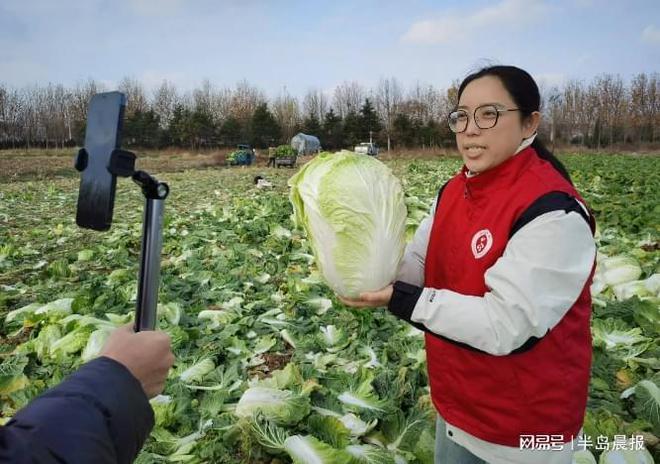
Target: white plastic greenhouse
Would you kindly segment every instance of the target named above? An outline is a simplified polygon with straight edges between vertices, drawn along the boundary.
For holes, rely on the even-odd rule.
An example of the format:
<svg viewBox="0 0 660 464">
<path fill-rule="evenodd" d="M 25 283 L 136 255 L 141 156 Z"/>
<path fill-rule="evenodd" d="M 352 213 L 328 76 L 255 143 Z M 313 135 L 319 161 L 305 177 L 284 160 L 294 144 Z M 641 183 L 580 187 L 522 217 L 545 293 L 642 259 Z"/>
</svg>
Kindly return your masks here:
<svg viewBox="0 0 660 464">
<path fill-rule="evenodd" d="M 318 138 L 312 135 L 308 135 L 303 133 L 299 133 L 291 139 L 290 145 L 297 151 L 298 155 L 306 155 L 310 154 L 317 153 L 321 150 L 321 146 L 320 142 Z"/>
</svg>

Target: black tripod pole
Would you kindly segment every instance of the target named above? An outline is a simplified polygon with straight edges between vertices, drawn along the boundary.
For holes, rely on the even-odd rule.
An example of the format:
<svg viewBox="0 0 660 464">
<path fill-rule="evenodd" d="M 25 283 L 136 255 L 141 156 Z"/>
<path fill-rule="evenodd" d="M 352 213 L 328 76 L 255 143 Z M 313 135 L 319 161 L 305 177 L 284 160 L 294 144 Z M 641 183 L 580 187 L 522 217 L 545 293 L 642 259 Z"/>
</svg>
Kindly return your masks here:
<svg viewBox="0 0 660 464">
<path fill-rule="evenodd" d="M 136 171 L 131 178 L 140 186 L 145 197 L 145 205 L 143 223 L 143 230 L 140 268 L 136 306 L 135 331 L 154 330 L 156 326 L 157 316 L 158 291 L 160 280 L 160 268 L 162 244 L 163 221 L 165 200 L 170 190 L 167 184 L 159 182 L 153 177 L 143 171 Z"/>
</svg>

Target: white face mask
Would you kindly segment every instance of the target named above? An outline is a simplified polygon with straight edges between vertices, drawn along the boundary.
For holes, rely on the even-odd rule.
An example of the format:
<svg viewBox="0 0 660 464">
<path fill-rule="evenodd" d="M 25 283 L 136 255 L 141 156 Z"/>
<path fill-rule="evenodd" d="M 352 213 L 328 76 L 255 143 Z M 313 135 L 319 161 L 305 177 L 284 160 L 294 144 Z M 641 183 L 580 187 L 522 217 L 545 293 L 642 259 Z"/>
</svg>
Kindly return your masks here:
<svg viewBox="0 0 660 464">
<path fill-rule="evenodd" d="M 518 153 L 532 144 L 538 133 L 534 133 L 533 135 L 523 140 L 515 152 L 514 155 Z"/>
</svg>

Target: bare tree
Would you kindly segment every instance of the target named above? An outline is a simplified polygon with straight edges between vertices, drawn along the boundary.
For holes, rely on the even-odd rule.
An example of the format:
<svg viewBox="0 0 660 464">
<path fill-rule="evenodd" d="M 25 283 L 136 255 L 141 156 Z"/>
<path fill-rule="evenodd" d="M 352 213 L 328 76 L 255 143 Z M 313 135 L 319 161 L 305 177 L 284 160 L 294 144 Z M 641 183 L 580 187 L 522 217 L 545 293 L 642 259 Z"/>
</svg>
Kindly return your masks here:
<svg viewBox="0 0 660 464">
<path fill-rule="evenodd" d="M 193 90 L 194 110 L 210 114 L 213 112 L 211 110 L 212 104 L 214 90 L 211 83 L 208 79 L 204 79 L 200 87 Z"/>
<path fill-rule="evenodd" d="M 41 113 L 46 115 L 46 119 L 41 119 L 45 129 L 45 143 L 47 147 L 51 140 L 56 148 L 59 143 L 62 148 L 64 148 L 65 141 L 71 138 L 70 124 L 67 120 L 67 110 L 69 97 L 68 92 L 61 84 L 50 84 L 42 90 L 43 109 Z"/>
<path fill-rule="evenodd" d="M 307 116 L 314 115 L 318 121 L 322 121 L 328 110 L 328 99 L 324 93 L 320 90 L 314 89 L 309 89 L 304 97 L 302 106 L 304 115 Z"/>
<path fill-rule="evenodd" d="M 10 142 L 12 148 L 16 148 L 16 144 L 24 140 L 24 128 L 22 122 L 26 105 L 23 94 L 16 89 L 5 89 L 3 95 L 2 108 L 0 108 L 0 117 L 2 120 L 6 142 L 8 147 Z"/>
<path fill-rule="evenodd" d="M 64 148 L 66 142 L 73 140 L 73 136 L 72 121 L 70 116 L 71 110 L 72 98 L 70 90 L 61 86 L 61 92 L 58 92 L 58 110 L 61 114 L 62 126 L 62 148 Z"/>
<path fill-rule="evenodd" d="M 423 88 L 423 97 L 427 104 L 428 110 L 428 114 L 426 122 L 433 121 L 438 121 L 446 116 L 443 93 L 435 88 L 433 85 L 429 84 Z"/>
<path fill-rule="evenodd" d="M 186 109 L 192 111 L 194 110 L 194 97 L 192 92 L 190 91 L 186 91 L 186 92 L 180 95 L 179 101 L 178 103 L 184 107 Z"/>
<path fill-rule="evenodd" d="M 39 135 L 39 112 L 41 104 L 40 99 L 39 89 L 36 85 L 24 87 L 22 90 L 22 97 L 25 103 L 22 114 L 21 121 L 23 128 L 23 133 L 27 148 L 30 149 L 36 142 Z"/>
<path fill-rule="evenodd" d="M 4 85 L 0 82 L 0 147 L 3 147 L 6 142 L 8 138 L 8 128 L 7 124 L 8 114 L 7 102 L 8 98 L 8 93 Z"/>
<path fill-rule="evenodd" d="M 554 86 L 547 91 L 543 97 L 543 102 L 541 109 L 545 116 L 544 120 L 546 121 L 543 125 L 549 125 L 549 141 L 551 146 L 551 150 L 554 151 L 562 106 L 562 94 L 558 88 Z"/>
<path fill-rule="evenodd" d="M 597 148 L 619 142 L 640 144 L 657 142 L 660 134 L 660 75 L 656 73 L 640 73 L 626 85 L 620 77 L 607 74 L 597 76 L 589 83 L 574 80 L 568 81 L 560 88 L 542 88 L 542 109 L 546 116 L 542 131 L 548 131 L 551 142 L 586 143 Z M 342 117 L 359 112 L 367 96 L 373 102 L 390 150 L 394 129 L 394 121 L 401 115 L 407 116 L 397 128 L 406 144 L 435 145 L 438 140 L 449 137 L 445 119 L 448 112 L 456 105 L 458 82 L 454 82 L 446 89 L 436 89 L 432 85 L 416 83 L 405 94 L 396 78 L 381 78 L 375 88 L 368 90 L 355 81 L 346 81 L 336 87 L 331 98 L 318 89 L 309 89 L 300 101 L 285 91 L 271 100 L 270 106 L 285 138 L 292 137 L 305 117 L 313 116 L 322 122 L 332 102 L 334 110 Z M 90 97 L 104 89 L 95 81 L 89 80 L 68 88 L 60 84 L 34 85 L 16 89 L 0 84 L 0 143 L 2 147 L 63 146 L 73 138 L 81 143 Z M 174 85 L 164 80 L 149 99 L 145 98 L 143 85 L 134 79 L 125 77 L 119 87 L 128 97 L 127 117 L 138 111 L 152 110 L 159 116 L 162 129 L 168 129 L 176 104 L 190 111 L 198 109 L 209 113 L 215 125 L 221 125 L 230 116 L 240 123 L 241 137 L 249 135 L 249 124 L 258 105 L 267 101 L 263 91 L 243 80 L 233 88 L 218 89 L 208 78 L 192 91 L 179 93 Z"/>
<path fill-rule="evenodd" d="M 625 108 L 623 104 L 625 95 L 623 83 L 620 77 L 607 74 L 605 74 L 596 78 L 594 84 L 595 95 L 599 105 L 601 120 L 606 126 L 608 130 L 608 141 L 610 145 L 615 142 L 615 134 L 617 126 L 620 122 L 620 116 Z"/>
<path fill-rule="evenodd" d="M 298 102 L 296 98 L 291 96 L 285 89 L 274 101 L 272 105 L 274 116 L 281 128 L 283 138 L 288 141 L 294 136 L 300 122 L 300 114 Z"/>
<path fill-rule="evenodd" d="M 444 124 L 449 113 L 458 105 L 458 91 L 460 83 L 458 81 L 454 81 L 444 92 L 441 98 L 441 120 Z"/>
<path fill-rule="evenodd" d="M 231 115 L 240 121 L 245 125 L 249 121 L 258 105 L 267 101 L 262 91 L 248 83 L 247 80 L 242 80 L 237 84 L 232 96 L 231 109 Z"/>
<path fill-rule="evenodd" d="M 335 88 L 333 102 L 333 107 L 337 110 L 337 114 L 342 118 L 352 112 L 358 112 L 361 107 L 365 94 L 363 87 L 358 83 L 354 81 L 350 82 L 346 81 Z"/>
<path fill-rule="evenodd" d="M 588 135 L 590 124 L 590 119 L 585 112 L 585 92 L 580 82 L 576 80 L 569 80 L 564 86 L 562 93 L 562 106 L 555 123 L 564 129 L 564 133 L 568 141 L 575 140 L 580 140 L 580 143 L 584 143 Z"/>
<path fill-rule="evenodd" d="M 411 119 L 417 121 L 421 124 L 425 124 L 432 120 L 436 121 L 443 117 L 442 113 L 444 108 L 443 99 L 442 95 L 431 85 L 423 85 L 418 82 L 410 89 L 404 107 L 407 114 Z"/>
<path fill-rule="evenodd" d="M 124 77 L 118 86 L 119 90 L 126 95 L 127 102 L 125 111 L 127 116 L 133 115 L 137 112 L 144 112 L 148 110 L 148 103 L 143 85 L 135 79 L 130 77 Z"/>
<path fill-rule="evenodd" d="M 647 88 L 648 103 L 646 108 L 648 108 L 646 117 L 650 123 L 651 129 L 650 139 L 651 143 L 655 143 L 660 127 L 660 76 L 658 73 L 654 73 L 650 76 Z"/>
<path fill-rule="evenodd" d="M 401 87 L 395 77 L 389 78 L 381 78 L 377 88 L 375 101 L 376 103 L 376 109 L 383 124 L 387 140 L 387 150 L 390 151 L 391 147 L 391 135 L 395 118 L 400 108 L 403 99 Z"/>
<path fill-rule="evenodd" d="M 102 90 L 99 84 L 91 79 L 85 82 L 77 84 L 71 95 L 72 101 L 71 107 L 72 117 L 76 121 L 82 121 L 86 120 L 89 101 L 91 100 L 92 96 Z"/>
<path fill-rule="evenodd" d="M 223 122 L 231 113 L 232 96 L 232 92 L 230 88 L 224 88 L 220 89 L 213 94 L 211 105 L 211 111 L 213 116 L 215 120 L 219 122 Z"/>
<path fill-rule="evenodd" d="M 74 132 L 74 136 L 81 137 L 81 130 L 85 125 L 87 114 L 88 105 L 93 95 L 103 90 L 103 87 L 92 79 L 90 79 L 85 82 L 81 82 L 77 83 L 75 88 L 70 93 L 70 101 L 68 106 L 69 120 Z M 78 144 L 82 144 L 83 140 L 78 140 Z"/>
<path fill-rule="evenodd" d="M 160 125 L 162 129 L 168 127 L 171 121 L 174 109 L 178 101 L 178 97 L 176 87 L 171 83 L 164 79 L 160 86 L 154 91 L 153 102 L 151 106 L 156 115 L 159 117 Z"/>
</svg>

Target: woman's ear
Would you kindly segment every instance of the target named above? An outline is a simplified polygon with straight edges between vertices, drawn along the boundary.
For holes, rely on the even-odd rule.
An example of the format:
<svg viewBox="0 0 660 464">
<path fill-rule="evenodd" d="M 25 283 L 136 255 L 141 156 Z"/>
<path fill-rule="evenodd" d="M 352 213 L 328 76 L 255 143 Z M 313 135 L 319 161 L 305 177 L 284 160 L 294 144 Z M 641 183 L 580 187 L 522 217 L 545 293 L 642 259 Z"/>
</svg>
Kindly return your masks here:
<svg viewBox="0 0 660 464">
<path fill-rule="evenodd" d="M 530 138 L 533 134 L 537 132 L 541 119 L 541 115 L 539 111 L 533 111 L 523 122 L 523 138 Z"/>
</svg>

